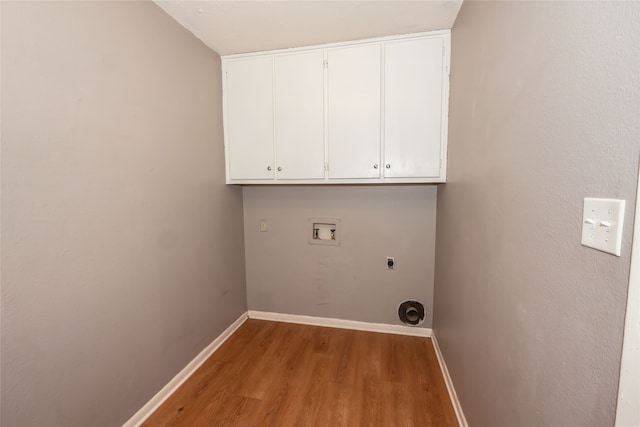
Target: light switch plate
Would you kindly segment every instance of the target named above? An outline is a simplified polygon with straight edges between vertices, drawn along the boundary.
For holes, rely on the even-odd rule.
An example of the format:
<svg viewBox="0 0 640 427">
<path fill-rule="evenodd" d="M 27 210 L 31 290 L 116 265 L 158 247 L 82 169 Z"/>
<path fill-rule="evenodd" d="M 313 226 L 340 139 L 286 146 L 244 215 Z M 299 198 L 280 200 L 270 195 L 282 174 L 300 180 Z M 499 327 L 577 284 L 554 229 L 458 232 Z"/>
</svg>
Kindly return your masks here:
<svg viewBox="0 0 640 427">
<path fill-rule="evenodd" d="M 625 204 L 625 200 L 594 198 L 584 198 L 582 230 L 582 245 L 615 255 L 620 257 Z"/>
</svg>

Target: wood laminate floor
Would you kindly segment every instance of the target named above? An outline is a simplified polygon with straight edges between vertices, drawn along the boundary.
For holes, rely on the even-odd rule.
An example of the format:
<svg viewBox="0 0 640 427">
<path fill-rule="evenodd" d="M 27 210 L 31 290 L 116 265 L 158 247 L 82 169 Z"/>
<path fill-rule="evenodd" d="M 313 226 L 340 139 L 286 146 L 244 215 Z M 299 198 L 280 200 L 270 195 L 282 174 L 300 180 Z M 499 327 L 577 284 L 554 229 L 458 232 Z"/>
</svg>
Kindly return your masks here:
<svg viewBox="0 0 640 427">
<path fill-rule="evenodd" d="M 407 427 L 412 426 L 458 426 L 430 338 L 424 338 L 263 321 L 249 319 L 150 417 L 143 426 L 254 426 L 259 427 L 320 426 L 324 427 L 345 426 Z"/>
</svg>

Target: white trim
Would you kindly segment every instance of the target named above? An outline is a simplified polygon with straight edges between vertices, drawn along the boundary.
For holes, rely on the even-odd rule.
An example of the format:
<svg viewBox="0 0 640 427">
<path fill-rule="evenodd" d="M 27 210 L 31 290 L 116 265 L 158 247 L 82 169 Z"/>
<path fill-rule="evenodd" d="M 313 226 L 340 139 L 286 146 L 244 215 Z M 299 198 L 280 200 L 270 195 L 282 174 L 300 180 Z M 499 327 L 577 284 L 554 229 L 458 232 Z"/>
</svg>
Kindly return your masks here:
<svg viewBox="0 0 640 427">
<path fill-rule="evenodd" d="M 448 125 L 449 115 L 450 81 L 451 49 L 451 33 L 443 35 L 444 51 L 443 65 L 444 69 L 442 75 L 443 79 L 442 86 L 442 97 L 441 120 L 441 151 L 440 156 L 441 162 L 441 166 L 439 178 L 442 182 L 446 182 L 448 159 Z"/>
<path fill-rule="evenodd" d="M 441 176 L 439 177 L 404 178 L 342 178 L 295 179 L 287 180 L 282 179 L 278 180 L 269 178 L 265 179 L 227 179 L 225 184 L 250 185 L 284 185 L 297 184 L 320 185 L 341 185 L 348 184 L 352 185 L 381 184 L 435 184 L 444 183 L 447 181 Z M 443 157 L 443 165 L 446 163 Z"/>
<path fill-rule="evenodd" d="M 617 404 L 615 423 L 615 427 L 632 426 L 640 426 L 640 408 L 637 403 L 640 396 L 640 383 L 638 379 L 640 375 L 640 175 L 639 175 L 637 191 L 635 215 L 632 246 L 630 274 L 628 288 L 626 314 L 624 330 Z"/>
<path fill-rule="evenodd" d="M 311 45 L 293 48 L 275 49 L 271 50 L 243 53 L 220 55 L 223 60 L 232 60 L 267 55 L 285 55 L 315 49 L 333 49 L 358 45 L 373 44 L 381 43 L 399 40 L 406 40 L 414 38 L 437 37 L 450 36 L 452 29 L 439 30 L 423 32 L 403 34 L 390 36 L 363 39 L 340 42 L 316 45 Z"/>
<path fill-rule="evenodd" d="M 340 319 L 277 313 L 248 310 L 248 318 L 253 319 L 276 321 L 308 325 L 346 329 L 402 335 L 425 337 L 432 337 L 432 332 L 431 328 L 414 327 L 399 325 L 382 324 Z"/>
<path fill-rule="evenodd" d="M 461 427 L 468 427 L 468 424 L 463 412 L 462 407 L 458 398 L 451 378 L 442 354 L 435 334 L 432 334 L 431 339 L 439 363 L 447 388 L 458 422 Z"/>
<path fill-rule="evenodd" d="M 123 424 L 123 427 L 138 427 L 152 414 L 193 374 L 246 320 L 249 317 L 246 311 L 204 349 L 190 362 L 166 385 L 154 396 L 137 412 L 128 421 Z"/>
</svg>

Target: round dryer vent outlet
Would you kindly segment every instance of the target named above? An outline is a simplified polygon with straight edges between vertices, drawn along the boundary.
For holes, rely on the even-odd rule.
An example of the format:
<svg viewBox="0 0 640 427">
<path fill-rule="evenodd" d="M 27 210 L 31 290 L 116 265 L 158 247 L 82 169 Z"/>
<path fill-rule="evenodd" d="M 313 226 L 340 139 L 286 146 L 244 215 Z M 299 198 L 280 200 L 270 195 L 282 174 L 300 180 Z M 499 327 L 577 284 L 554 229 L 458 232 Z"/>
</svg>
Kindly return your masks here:
<svg viewBox="0 0 640 427">
<path fill-rule="evenodd" d="M 399 319 L 405 324 L 413 326 L 417 326 L 424 321 L 425 313 L 424 305 L 417 301 L 410 300 L 404 302 L 399 306 L 398 311 Z"/>
</svg>

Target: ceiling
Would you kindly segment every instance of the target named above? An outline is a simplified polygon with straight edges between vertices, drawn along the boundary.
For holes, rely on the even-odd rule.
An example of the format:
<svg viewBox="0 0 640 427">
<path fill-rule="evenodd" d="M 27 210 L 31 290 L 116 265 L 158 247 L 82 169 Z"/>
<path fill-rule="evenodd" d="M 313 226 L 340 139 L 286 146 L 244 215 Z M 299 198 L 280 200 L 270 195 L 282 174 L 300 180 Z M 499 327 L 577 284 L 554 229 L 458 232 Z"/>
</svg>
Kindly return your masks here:
<svg viewBox="0 0 640 427">
<path fill-rule="evenodd" d="M 254 1 L 180 1 L 154 0 L 156 4 L 211 48 L 222 55 L 227 54 L 304 46 L 426 31 L 452 28 L 463 0 L 362 1 L 326 0 L 270 1 L 266 0 Z"/>
</svg>

